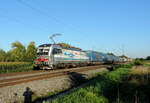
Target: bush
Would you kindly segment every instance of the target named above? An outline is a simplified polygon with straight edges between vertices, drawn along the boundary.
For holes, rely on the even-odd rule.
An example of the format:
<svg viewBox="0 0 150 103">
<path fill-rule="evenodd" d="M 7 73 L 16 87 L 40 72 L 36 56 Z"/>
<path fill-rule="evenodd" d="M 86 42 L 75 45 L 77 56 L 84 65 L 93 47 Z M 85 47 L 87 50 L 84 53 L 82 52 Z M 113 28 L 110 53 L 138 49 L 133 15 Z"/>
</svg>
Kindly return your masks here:
<svg viewBox="0 0 150 103">
<path fill-rule="evenodd" d="M 131 63 L 125 64 L 121 64 L 116 67 L 117 68 L 131 68 L 135 65 L 134 64 L 132 61 Z"/>
<path fill-rule="evenodd" d="M 134 65 L 138 65 L 136 66 L 140 65 L 144 65 L 144 62 L 141 60 L 140 59 L 136 59 L 134 62 Z"/>
</svg>

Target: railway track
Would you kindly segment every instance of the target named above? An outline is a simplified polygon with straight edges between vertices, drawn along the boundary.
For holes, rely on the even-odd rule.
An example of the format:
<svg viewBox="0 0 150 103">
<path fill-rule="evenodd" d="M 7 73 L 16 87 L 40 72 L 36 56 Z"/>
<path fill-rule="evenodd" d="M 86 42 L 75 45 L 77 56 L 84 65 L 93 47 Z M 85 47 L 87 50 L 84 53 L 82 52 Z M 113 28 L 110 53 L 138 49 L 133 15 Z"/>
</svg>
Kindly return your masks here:
<svg viewBox="0 0 150 103">
<path fill-rule="evenodd" d="M 31 82 L 33 81 L 46 79 L 56 77 L 68 75 L 68 72 L 83 72 L 87 71 L 94 70 L 102 68 L 107 68 L 111 66 L 109 65 L 100 65 L 98 66 L 91 66 L 78 68 L 70 69 L 66 69 L 53 71 L 49 72 L 51 71 L 35 71 L 25 72 L 19 73 L 5 74 L 1 74 L 0 76 L 0 88 L 4 87 L 11 86 L 23 83 Z M 24 75 L 27 74 L 26 76 L 22 76 L 20 75 Z M 5 79 L 1 79 L 2 77 Z M 39 74 L 42 73 L 44 74 Z"/>
</svg>

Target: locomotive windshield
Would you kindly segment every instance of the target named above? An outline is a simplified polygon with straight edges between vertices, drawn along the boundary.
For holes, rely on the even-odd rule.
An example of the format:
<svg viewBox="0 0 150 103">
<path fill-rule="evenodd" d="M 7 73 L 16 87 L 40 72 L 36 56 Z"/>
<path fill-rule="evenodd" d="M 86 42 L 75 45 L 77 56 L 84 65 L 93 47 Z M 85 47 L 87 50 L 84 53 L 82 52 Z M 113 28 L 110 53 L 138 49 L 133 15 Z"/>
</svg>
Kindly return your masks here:
<svg viewBox="0 0 150 103">
<path fill-rule="evenodd" d="M 48 55 L 48 52 L 38 52 L 37 55 Z"/>
<path fill-rule="evenodd" d="M 37 55 L 48 55 L 49 51 L 49 49 L 47 48 L 39 48 L 37 51 Z"/>
</svg>

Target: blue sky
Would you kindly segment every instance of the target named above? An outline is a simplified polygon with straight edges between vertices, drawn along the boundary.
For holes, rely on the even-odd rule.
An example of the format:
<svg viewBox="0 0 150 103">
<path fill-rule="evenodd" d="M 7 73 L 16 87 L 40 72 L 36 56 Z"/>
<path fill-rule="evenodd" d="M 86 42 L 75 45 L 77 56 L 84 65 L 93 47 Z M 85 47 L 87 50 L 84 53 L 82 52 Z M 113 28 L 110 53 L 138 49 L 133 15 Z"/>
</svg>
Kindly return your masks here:
<svg viewBox="0 0 150 103">
<path fill-rule="evenodd" d="M 11 43 L 17 40 L 27 46 L 30 41 L 35 41 L 37 46 L 44 43 L 52 43 L 49 39 L 50 36 L 55 33 L 60 33 L 64 35 L 55 38 L 55 42 L 65 42 L 70 44 L 81 48 L 85 50 L 95 50 L 103 52 L 112 52 L 118 55 L 122 55 L 122 48 L 124 47 L 125 54 L 130 57 L 145 57 L 150 55 L 150 48 L 149 44 L 150 38 L 150 1 L 148 0 L 1 0 L 0 3 L 0 48 L 1 48 L 7 51 L 11 49 Z M 31 8 L 24 4 L 29 4 L 32 8 Z M 38 9 L 37 12 L 34 8 Z"/>
</svg>

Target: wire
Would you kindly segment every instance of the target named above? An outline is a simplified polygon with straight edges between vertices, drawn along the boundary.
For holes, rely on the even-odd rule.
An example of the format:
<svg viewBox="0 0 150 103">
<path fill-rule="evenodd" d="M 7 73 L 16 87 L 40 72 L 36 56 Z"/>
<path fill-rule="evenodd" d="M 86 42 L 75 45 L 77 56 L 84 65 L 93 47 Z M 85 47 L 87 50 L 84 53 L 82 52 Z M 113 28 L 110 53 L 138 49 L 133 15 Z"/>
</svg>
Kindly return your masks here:
<svg viewBox="0 0 150 103">
<path fill-rule="evenodd" d="M 10 17 L 11 16 L 1 15 L 0 13 L 0 18 L 3 18 L 8 20 L 13 21 L 24 26 L 25 26 L 29 27 L 29 25 L 16 18 Z M 38 30 L 40 31 L 50 33 L 48 31 L 43 28 L 38 26 Z M 30 25 L 30 29 L 32 25 L 34 28 L 35 25 L 30 24 Z"/>
<path fill-rule="evenodd" d="M 56 18 L 52 16 L 51 16 L 45 12 L 44 12 L 39 9 L 34 7 L 22 0 L 17 0 L 18 2 L 31 9 L 34 11 L 38 12 L 38 13 L 47 17 L 50 18 L 50 19 L 55 21 L 56 23 L 66 26 L 66 27 L 78 32 L 80 32 L 80 31 L 72 27 L 65 23 L 60 20 L 59 20 Z"/>
<path fill-rule="evenodd" d="M 22 24 L 24 25 L 25 24 L 21 22 L 17 19 L 8 17 L 9 16 L 1 15 L 0 13 L 0 18 L 2 18 L 13 21 L 17 23 Z"/>
</svg>

